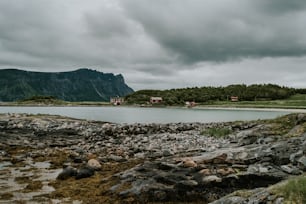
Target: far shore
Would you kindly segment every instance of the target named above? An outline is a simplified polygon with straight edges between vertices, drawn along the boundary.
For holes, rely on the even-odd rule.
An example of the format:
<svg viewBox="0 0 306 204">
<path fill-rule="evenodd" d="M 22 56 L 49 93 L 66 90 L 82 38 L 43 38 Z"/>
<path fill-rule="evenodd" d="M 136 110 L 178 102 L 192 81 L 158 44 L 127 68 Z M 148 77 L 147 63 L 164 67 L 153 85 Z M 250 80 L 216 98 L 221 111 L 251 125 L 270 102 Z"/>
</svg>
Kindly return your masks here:
<svg viewBox="0 0 306 204">
<path fill-rule="evenodd" d="M 304 108 L 293 107 L 287 108 L 282 108 L 272 107 L 274 108 L 268 107 L 265 108 L 261 107 L 231 107 L 213 106 L 201 106 L 197 107 L 194 107 L 194 109 L 203 109 L 220 110 L 241 110 L 258 111 L 280 111 L 289 112 L 300 113 L 298 112 L 306 113 L 306 109 Z"/>
<path fill-rule="evenodd" d="M 242 105 L 236 106 L 214 105 L 199 105 L 191 108 L 184 106 L 180 106 L 176 105 L 172 106 L 162 106 L 164 105 L 153 106 L 145 105 L 147 106 L 139 105 L 122 105 L 116 106 L 106 102 L 66 102 L 62 104 L 56 104 L 34 103 L 27 103 L 5 102 L 0 102 L 0 107 L 11 107 L 9 106 L 16 107 L 119 107 L 142 108 L 172 108 L 189 109 L 216 110 L 236 110 L 259 111 L 280 111 L 292 113 L 306 113 L 306 107 L 294 106 L 264 106 L 260 105 L 259 107 L 247 105 L 246 106 Z"/>
</svg>

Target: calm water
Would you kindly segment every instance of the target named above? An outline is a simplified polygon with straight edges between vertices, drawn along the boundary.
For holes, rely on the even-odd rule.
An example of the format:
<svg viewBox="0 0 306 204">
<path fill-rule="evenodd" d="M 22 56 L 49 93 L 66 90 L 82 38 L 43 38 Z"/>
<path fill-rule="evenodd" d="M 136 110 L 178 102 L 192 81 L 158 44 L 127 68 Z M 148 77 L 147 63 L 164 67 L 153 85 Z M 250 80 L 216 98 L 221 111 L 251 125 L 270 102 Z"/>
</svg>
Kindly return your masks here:
<svg viewBox="0 0 306 204">
<path fill-rule="evenodd" d="M 148 108 L 126 107 L 0 107 L 0 113 L 12 113 L 51 114 L 60 115 L 83 119 L 95 120 L 119 123 L 160 123 L 183 122 L 219 122 L 241 120 L 268 119 L 287 114 L 287 111 L 273 111 L 251 110 L 223 110 L 201 109 L 173 108 Z"/>
</svg>

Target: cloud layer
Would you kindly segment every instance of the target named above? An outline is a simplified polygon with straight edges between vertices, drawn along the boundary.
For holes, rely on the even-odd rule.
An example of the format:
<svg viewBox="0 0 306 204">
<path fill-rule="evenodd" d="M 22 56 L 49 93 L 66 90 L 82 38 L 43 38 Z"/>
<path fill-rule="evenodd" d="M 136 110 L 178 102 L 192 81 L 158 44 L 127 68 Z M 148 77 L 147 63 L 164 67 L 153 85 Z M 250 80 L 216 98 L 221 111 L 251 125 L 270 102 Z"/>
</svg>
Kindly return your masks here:
<svg viewBox="0 0 306 204">
<path fill-rule="evenodd" d="M 0 68 L 22 68 L 39 71 L 63 71 L 75 69 L 81 67 L 87 67 L 106 72 L 122 73 L 129 85 L 136 89 L 149 88 L 171 88 L 191 86 L 218 85 L 224 85 L 234 83 L 275 83 L 291 86 L 306 87 L 304 66 L 306 61 L 306 1 L 300 0 L 256 0 L 216 0 L 212 1 L 192 0 L 187 1 L 179 0 L 92 0 L 88 2 L 81 0 L 1 0 L 0 5 Z"/>
</svg>

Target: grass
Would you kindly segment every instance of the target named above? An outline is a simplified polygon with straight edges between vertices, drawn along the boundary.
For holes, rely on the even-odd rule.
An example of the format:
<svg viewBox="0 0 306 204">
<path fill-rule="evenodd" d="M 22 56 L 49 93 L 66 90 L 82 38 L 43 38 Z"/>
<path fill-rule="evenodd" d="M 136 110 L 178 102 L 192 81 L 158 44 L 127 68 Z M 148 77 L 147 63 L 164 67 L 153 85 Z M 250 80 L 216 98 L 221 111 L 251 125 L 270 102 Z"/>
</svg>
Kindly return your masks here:
<svg viewBox="0 0 306 204">
<path fill-rule="evenodd" d="M 240 101 L 236 102 L 226 101 L 212 101 L 208 103 L 204 103 L 199 105 L 205 106 L 209 106 L 228 107 L 234 107 L 255 108 L 297 108 L 301 109 L 302 108 L 306 108 L 306 94 L 296 94 L 287 99 L 279 100 L 256 101 Z"/>
<path fill-rule="evenodd" d="M 293 137 L 302 135 L 306 130 L 306 123 L 304 122 L 298 125 L 297 124 L 297 114 L 291 114 L 276 118 L 272 120 L 264 120 L 265 123 L 270 125 L 269 132 L 270 135 L 281 135 L 287 137 Z M 294 127 L 294 132 L 293 130 Z"/>
<path fill-rule="evenodd" d="M 293 203 L 299 204 L 306 203 L 306 176 L 304 175 L 305 176 L 300 176 L 290 180 L 284 184 L 276 187 L 272 189 L 272 192 L 279 196 L 284 197 L 285 201 L 284 203 L 290 203 L 295 204 Z"/>
<path fill-rule="evenodd" d="M 201 132 L 200 134 L 203 135 L 208 135 L 213 137 L 220 138 L 224 137 L 232 133 L 233 131 L 231 129 L 227 128 L 217 128 L 213 127 L 213 128 L 206 129 Z"/>
</svg>

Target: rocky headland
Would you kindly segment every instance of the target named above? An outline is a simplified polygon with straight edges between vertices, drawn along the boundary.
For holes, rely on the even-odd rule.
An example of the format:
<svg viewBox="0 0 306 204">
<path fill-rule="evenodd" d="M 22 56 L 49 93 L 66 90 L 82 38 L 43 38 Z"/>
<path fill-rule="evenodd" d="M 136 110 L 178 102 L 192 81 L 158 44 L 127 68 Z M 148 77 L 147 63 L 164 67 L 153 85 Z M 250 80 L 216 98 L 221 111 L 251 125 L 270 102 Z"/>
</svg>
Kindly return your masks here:
<svg viewBox="0 0 306 204">
<path fill-rule="evenodd" d="M 221 123 L 132 124 L 114 124 L 105 122 L 80 120 L 60 116 L 16 114 L 0 114 L 0 203 L 212 203 L 216 204 L 231 203 L 284 203 L 289 200 L 278 189 L 285 185 L 287 181 L 295 177 L 303 177 L 306 167 L 306 114 L 292 114 L 272 120 L 244 121 Z"/>
</svg>

